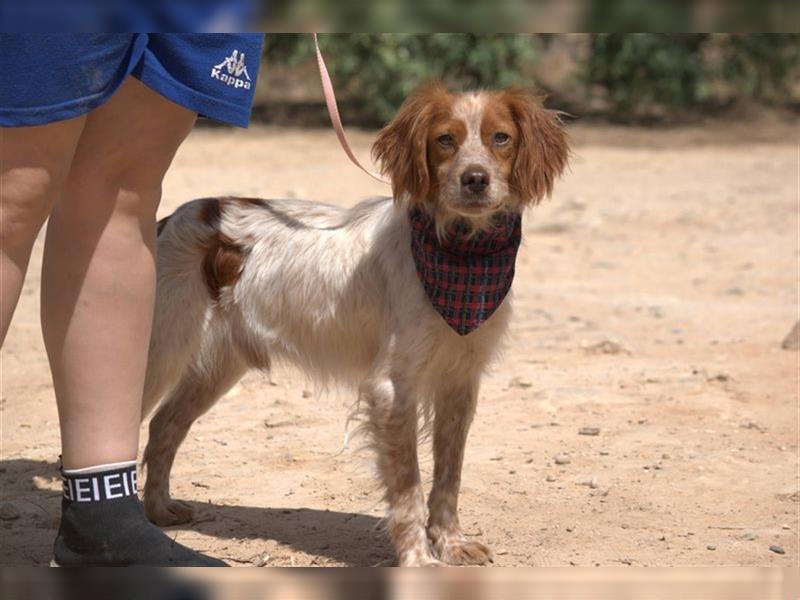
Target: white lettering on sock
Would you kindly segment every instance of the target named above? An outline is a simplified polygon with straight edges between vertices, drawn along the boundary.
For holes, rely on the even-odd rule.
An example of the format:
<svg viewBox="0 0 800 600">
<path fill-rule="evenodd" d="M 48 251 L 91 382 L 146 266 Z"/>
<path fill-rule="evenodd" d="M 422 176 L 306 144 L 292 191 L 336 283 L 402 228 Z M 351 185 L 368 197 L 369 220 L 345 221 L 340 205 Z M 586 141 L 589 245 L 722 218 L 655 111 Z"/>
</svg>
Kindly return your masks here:
<svg viewBox="0 0 800 600">
<path fill-rule="evenodd" d="M 103 479 L 105 495 L 106 499 L 115 499 L 120 498 L 124 496 L 121 492 L 113 492 L 112 490 L 116 488 L 122 488 L 122 484 L 120 482 L 112 483 L 114 479 L 118 480 L 122 474 L 118 473 L 114 473 L 116 474 L 104 475 Z"/>
<path fill-rule="evenodd" d="M 91 494 L 90 479 L 86 478 L 87 479 L 74 479 L 74 486 L 75 490 L 74 499 L 78 502 L 88 502 L 92 500 Z M 81 485 L 86 484 L 85 488 Z M 86 495 L 83 493 L 86 492 Z"/>
</svg>

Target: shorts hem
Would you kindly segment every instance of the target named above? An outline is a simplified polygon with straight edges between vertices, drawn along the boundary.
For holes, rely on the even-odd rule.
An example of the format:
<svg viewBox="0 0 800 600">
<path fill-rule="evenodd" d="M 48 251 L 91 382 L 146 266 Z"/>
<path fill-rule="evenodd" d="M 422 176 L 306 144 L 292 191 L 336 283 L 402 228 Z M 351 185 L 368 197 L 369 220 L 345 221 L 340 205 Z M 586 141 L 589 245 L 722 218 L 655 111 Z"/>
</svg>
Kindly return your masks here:
<svg viewBox="0 0 800 600">
<path fill-rule="evenodd" d="M 249 104 L 245 110 L 241 105 L 229 103 L 223 100 L 206 95 L 184 84 L 168 75 L 163 74 L 147 67 L 146 60 L 142 69 L 135 71 L 132 75 L 154 91 L 174 103 L 196 112 L 201 116 L 239 127 L 247 128 L 250 121 L 251 106 Z"/>
</svg>

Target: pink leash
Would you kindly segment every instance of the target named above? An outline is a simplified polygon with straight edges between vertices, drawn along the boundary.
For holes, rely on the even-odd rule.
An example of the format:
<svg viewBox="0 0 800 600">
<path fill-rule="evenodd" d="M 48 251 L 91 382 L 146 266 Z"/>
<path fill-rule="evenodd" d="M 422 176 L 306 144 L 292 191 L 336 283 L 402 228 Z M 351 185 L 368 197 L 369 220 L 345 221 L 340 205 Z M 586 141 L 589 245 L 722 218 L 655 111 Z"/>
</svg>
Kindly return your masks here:
<svg viewBox="0 0 800 600">
<path fill-rule="evenodd" d="M 317 34 L 313 34 L 317 59 L 321 80 L 325 100 L 332 124 L 341 146 L 346 154 L 355 165 L 370 176 L 382 183 L 390 184 L 390 182 L 377 173 L 369 170 L 360 163 L 354 154 L 347 140 L 341 120 L 336 100 L 332 81 L 319 46 Z"/>
</svg>

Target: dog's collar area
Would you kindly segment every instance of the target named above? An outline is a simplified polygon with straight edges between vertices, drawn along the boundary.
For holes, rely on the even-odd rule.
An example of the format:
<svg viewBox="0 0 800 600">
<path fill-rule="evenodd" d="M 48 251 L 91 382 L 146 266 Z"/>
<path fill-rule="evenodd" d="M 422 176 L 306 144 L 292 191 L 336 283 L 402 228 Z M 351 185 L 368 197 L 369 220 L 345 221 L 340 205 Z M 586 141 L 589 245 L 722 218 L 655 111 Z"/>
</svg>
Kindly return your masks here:
<svg viewBox="0 0 800 600">
<path fill-rule="evenodd" d="M 517 213 L 496 213 L 491 229 L 474 232 L 467 221 L 460 219 L 453 221 L 442 235 L 437 235 L 435 220 L 421 208 L 416 207 L 409 210 L 409 219 L 411 226 L 411 249 L 418 276 L 429 300 L 434 308 L 454 331 L 461 335 L 469 334 L 490 318 L 503 302 L 513 282 L 516 255 L 521 239 L 521 215 Z"/>
</svg>

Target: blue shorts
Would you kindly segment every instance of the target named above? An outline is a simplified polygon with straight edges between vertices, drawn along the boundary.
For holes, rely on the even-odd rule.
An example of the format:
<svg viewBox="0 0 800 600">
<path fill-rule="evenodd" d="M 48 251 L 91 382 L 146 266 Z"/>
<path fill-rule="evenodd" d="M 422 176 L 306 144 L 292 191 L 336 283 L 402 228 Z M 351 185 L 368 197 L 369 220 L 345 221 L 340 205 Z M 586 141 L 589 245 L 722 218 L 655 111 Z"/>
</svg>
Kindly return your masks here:
<svg viewBox="0 0 800 600">
<path fill-rule="evenodd" d="M 263 34 L 0 34 L 0 127 L 41 125 L 82 115 L 107 101 L 130 74 L 169 100 L 211 119 L 243 127 L 248 125 L 263 43 Z"/>
</svg>

